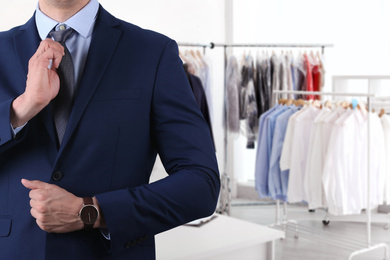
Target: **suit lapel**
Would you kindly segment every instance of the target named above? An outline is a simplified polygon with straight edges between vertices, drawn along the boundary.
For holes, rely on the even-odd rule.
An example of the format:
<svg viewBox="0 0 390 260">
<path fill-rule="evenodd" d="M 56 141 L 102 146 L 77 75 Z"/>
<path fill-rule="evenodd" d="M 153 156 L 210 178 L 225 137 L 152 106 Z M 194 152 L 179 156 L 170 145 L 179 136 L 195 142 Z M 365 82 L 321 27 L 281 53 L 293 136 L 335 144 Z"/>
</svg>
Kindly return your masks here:
<svg viewBox="0 0 390 260">
<path fill-rule="evenodd" d="M 36 25 L 35 20 L 35 14 L 25 25 L 21 26 L 19 32 L 15 34 L 14 38 L 15 50 L 18 56 L 21 67 L 22 76 L 27 80 L 28 68 L 28 63 L 30 59 L 34 54 L 38 48 L 41 40 L 38 34 Z M 42 117 L 44 124 L 48 131 L 49 135 L 54 143 L 58 142 L 57 141 L 54 128 L 50 110 L 50 106 L 48 106 L 42 110 L 39 115 Z M 21 89 L 18 90 L 18 93 L 23 93 L 25 89 L 25 86 L 21 86 Z"/>
<path fill-rule="evenodd" d="M 89 102 L 101 80 L 115 50 L 122 32 L 116 28 L 118 24 L 117 20 L 109 14 L 100 6 L 99 14 L 96 21 L 91 43 L 87 59 L 81 81 L 78 87 L 77 93 L 62 144 L 60 149 L 60 153 L 65 147 L 80 121 Z"/>
</svg>

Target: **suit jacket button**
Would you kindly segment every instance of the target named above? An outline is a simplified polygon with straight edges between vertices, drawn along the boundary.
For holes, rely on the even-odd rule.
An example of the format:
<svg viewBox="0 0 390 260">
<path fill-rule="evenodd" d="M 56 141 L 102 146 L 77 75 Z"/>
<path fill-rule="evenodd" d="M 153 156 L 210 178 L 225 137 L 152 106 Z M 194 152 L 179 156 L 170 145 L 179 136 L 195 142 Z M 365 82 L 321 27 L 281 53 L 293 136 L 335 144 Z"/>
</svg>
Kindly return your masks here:
<svg viewBox="0 0 390 260">
<path fill-rule="evenodd" d="M 55 171 L 52 175 L 52 179 L 55 181 L 60 181 L 63 177 L 63 175 L 61 171 Z"/>
</svg>

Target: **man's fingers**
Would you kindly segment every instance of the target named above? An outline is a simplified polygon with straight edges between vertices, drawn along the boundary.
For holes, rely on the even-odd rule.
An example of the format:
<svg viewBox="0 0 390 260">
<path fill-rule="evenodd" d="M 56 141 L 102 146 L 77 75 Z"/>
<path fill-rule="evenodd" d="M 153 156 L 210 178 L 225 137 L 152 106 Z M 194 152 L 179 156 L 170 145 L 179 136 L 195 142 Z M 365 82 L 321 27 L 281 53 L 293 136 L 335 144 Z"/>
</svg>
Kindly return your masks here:
<svg viewBox="0 0 390 260">
<path fill-rule="evenodd" d="M 53 61 L 52 68 L 58 68 L 63 56 L 62 52 L 60 52 L 57 50 L 50 48 L 39 56 L 36 60 L 36 62 L 42 63 L 44 67 L 47 67 L 51 60 Z"/>
<path fill-rule="evenodd" d="M 63 56 L 65 55 L 64 48 L 61 44 L 50 39 L 46 39 L 41 42 L 41 43 L 39 47 L 35 53 L 30 60 L 30 66 L 36 62 L 44 63 L 43 64 L 44 67 L 47 67 L 50 62 L 50 60 L 53 60 L 54 66 L 51 67 L 58 68 L 60 62 Z"/>
<path fill-rule="evenodd" d="M 39 57 L 49 49 L 53 49 L 59 52 L 63 55 L 65 55 L 64 48 L 59 42 L 56 42 L 49 38 L 42 41 L 41 42 L 36 52 L 33 56 Z"/>
<path fill-rule="evenodd" d="M 37 180 L 35 180 L 31 181 L 26 179 L 22 179 L 21 181 L 23 185 L 27 188 L 32 190 L 39 189 L 48 189 L 50 186 L 50 184 Z"/>
</svg>

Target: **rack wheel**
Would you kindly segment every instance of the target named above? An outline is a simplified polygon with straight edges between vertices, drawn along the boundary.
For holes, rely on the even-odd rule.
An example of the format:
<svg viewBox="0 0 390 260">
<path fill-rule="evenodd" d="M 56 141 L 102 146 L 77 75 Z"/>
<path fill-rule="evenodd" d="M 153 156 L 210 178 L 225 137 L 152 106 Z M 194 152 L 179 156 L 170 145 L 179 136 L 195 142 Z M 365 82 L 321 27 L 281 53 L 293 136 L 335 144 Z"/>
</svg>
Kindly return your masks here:
<svg viewBox="0 0 390 260">
<path fill-rule="evenodd" d="M 324 220 L 322 221 L 323 225 L 327 226 L 330 222 L 329 220 Z"/>
</svg>

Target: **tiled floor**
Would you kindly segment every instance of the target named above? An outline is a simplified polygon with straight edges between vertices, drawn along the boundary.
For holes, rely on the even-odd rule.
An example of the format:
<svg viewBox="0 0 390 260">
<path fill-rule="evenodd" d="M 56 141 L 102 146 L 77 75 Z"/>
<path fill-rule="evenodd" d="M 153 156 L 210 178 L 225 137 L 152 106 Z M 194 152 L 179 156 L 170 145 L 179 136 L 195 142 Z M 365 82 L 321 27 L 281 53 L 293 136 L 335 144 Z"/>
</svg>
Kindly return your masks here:
<svg viewBox="0 0 390 260">
<path fill-rule="evenodd" d="M 309 213 L 306 206 L 300 205 L 287 206 L 288 219 L 295 219 L 313 235 L 322 240 L 325 239 L 336 245 L 331 245 L 311 238 L 309 239 L 304 237 L 294 238 L 294 232 L 287 232 L 287 239 L 276 241 L 275 252 L 276 260 L 323 260 L 327 259 L 336 260 L 340 260 L 349 259 L 351 254 L 356 249 L 344 249 L 338 245 L 345 244 L 350 247 L 350 240 L 356 240 L 363 243 L 363 247 L 358 246 L 357 248 L 363 248 L 367 240 L 367 227 L 364 216 L 358 216 L 362 221 L 355 222 L 349 221 L 345 218 L 331 220 L 328 226 L 323 225 L 322 221 L 325 217 L 325 212 L 320 210 L 313 213 Z M 267 226 L 275 223 L 275 205 L 269 203 L 251 202 L 251 205 L 247 205 L 249 201 L 233 200 L 231 210 L 231 216 L 234 217 Z M 371 226 L 371 239 L 373 245 L 384 243 L 390 246 L 390 230 L 386 229 L 384 223 L 373 223 Z M 382 247 L 373 251 L 352 257 L 355 260 L 364 260 L 385 259 L 385 251 Z M 375 220 L 380 219 L 380 221 L 387 220 L 386 214 L 374 214 L 373 219 Z M 338 235 L 346 237 L 346 239 L 335 239 L 334 235 Z"/>
</svg>

